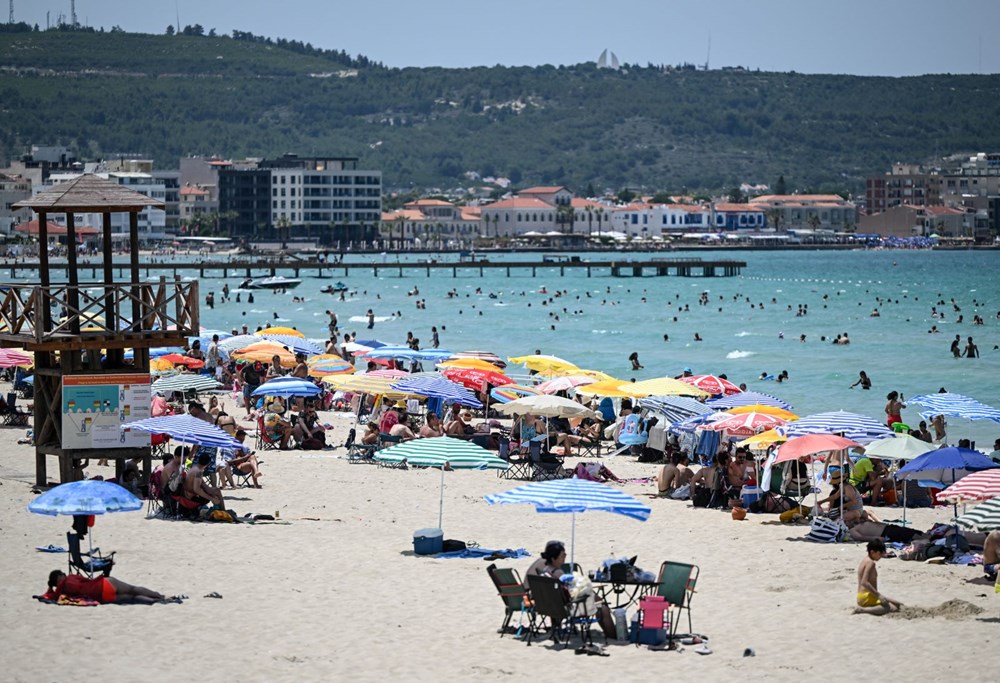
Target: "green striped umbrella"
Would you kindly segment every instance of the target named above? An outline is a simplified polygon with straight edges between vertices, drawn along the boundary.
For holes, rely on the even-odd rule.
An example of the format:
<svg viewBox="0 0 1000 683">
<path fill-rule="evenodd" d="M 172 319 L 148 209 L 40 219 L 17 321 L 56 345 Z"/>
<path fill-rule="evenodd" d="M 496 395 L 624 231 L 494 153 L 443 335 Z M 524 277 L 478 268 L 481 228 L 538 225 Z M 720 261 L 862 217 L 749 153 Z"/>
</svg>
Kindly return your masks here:
<svg viewBox="0 0 1000 683">
<path fill-rule="evenodd" d="M 174 391 L 183 392 L 194 390 L 198 392 L 214 390 L 222 387 L 211 375 L 197 374 L 180 374 L 172 376 L 160 378 L 153 383 L 151 389 L 154 392 L 165 392 Z"/>
<path fill-rule="evenodd" d="M 404 442 L 376 452 L 374 458 L 379 461 L 388 463 L 437 468 L 441 468 L 441 485 L 438 528 L 441 528 L 443 513 L 444 472 L 449 469 L 507 469 L 510 465 L 495 454 L 467 440 L 443 436 L 441 437 L 420 438 Z"/>
<path fill-rule="evenodd" d="M 974 508 L 960 516 L 956 520 L 957 524 L 968 529 L 983 532 L 988 532 L 996 530 L 1000 530 L 1000 497 L 996 497 L 988 501 L 975 506 Z"/>
</svg>

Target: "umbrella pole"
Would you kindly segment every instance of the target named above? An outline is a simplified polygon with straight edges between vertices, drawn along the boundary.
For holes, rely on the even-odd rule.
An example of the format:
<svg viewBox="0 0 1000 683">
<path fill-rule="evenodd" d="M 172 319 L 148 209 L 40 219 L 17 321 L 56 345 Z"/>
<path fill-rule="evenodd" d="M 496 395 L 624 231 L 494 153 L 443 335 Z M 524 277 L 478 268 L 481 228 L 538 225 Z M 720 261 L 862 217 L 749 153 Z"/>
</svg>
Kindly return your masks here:
<svg viewBox="0 0 1000 683">
<path fill-rule="evenodd" d="M 570 559 L 571 561 L 570 566 L 571 571 L 575 563 L 575 510 L 571 516 L 572 520 L 571 535 L 571 552 Z"/>
<path fill-rule="evenodd" d="M 442 529 L 443 513 L 443 501 L 444 479 L 444 475 L 445 469 L 442 465 L 441 472 L 440 494 L 439 507 L 439 516 L 438 529 Z"/>
</svg>

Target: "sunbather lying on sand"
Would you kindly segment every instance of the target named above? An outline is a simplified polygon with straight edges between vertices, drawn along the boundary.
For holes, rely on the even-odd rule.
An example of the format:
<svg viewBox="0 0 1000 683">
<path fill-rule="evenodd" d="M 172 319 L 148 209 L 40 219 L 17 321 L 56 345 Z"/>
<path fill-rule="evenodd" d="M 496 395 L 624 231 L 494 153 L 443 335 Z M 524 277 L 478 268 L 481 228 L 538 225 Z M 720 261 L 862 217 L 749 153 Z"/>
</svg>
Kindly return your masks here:
<svg viewBox="0 0 1000 683">
<path fill-rule="evenodd" d="M 101 603 L 133 603 L 152 604 L 166 599 L 163 594 L 143 587 L 131 585 L 113 577 L 101 577 L 89 579 L 81 575 L 67 575 L 60 570 L 54 570 L 49 574 L 48 584 L 49 590 L 43 597 L 55 601 L 61 596 L 91 600 Z"/>
</svg>

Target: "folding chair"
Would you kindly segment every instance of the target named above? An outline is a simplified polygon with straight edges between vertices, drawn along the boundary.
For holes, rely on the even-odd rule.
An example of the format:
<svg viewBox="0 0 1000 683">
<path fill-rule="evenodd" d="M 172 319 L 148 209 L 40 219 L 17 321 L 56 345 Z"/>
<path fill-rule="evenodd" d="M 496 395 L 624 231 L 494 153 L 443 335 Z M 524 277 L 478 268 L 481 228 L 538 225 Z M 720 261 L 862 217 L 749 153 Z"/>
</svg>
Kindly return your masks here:
<svg viewBox="0 0 1000 683">
<path fill-rule="evenodd" d="M 388 433 L 380 432 L 377 450 L 381 450 L 388 447 L 402 442 L 401 436 L 394 436 Z M 395 463 L 380 460 L 376 460 L 378 467 L 385 468 L 406 469 L 407 465 L 405 462 Z"/>
<path fill-rule="evenodd" d="M 519 614 L 523 617 L 528 616 L 530 630 L 533 619 L 531 612 L 530 599 L 518 573 L 515 569 L 507 568 L 499 568 L 494 564 L 490 564 L 486 569 L 497 590 L 505 608 L 505 617 L 498 631 L 502 637 L 509 629 L 511 620 L 515 613 Z M 521 631 L 520 624 L 517 633 Z"/>
<path fill-rule="evenodd" d="M 256 449 L 261 451 L 270 450 L 276 450 L 280 449 L 280 441 L 276 441 L 270 438 L 266 430 L 263 415 L 257 419 Z"/>
<path fill-rule="evenodd" d="M 356 428 L 351 428 L 348 432 L 347 439 L 343 445 L 347 450 L 348 461 L 352 463 L 359 463 L 363 462 L 370 463 L 374 462 L 373 455 L 377 448 L 377 444 L 365 444 L 361 443 L 356 440 Z"/>
<path fill-rule="evenodd" d="M 669 642 L 672 643 L 677 634 L 677 625 L 682 611 L 687 610 L 689 627 L 688 634 L 692 634 L 692 623 L 690 603 L 695 590 L 700 570 L 698 566 L 679 562 L 665 561 L 661 566 L 657 580 L 659 585 L 656 594 L 664 598 L 670 605 L 672 611 L 670 622 Z"/>
<path fill-rule="evenodd" d="M 69 531 L 67 535 L 69 554 L 68 562 L 70 571 L 77 573 L 86 573 L 89 578 L 93 578 L 95 574 L 100 573 L 106 577 L 110 575 L 114 564 L 114 551 L 107 556 L 101 555 L 99 547 L 87 552 L 81 552 L 81 537 L 73 531 Z"/>
<path fill-rule="evenodd" d="M 147 518 L 158 516 L 163 511 L 162 498 L 163 493 L 162 470 L 162 465 L 157 467 L 151 472 L 148 484 L 147 505 Z"/>
<path fill-rule="evenodd" d="M 542 442 L 534 440 L 529 442 L 529 459 L 532 470 L 532 478 L 536 481 L 540 481 L 564 478 L 568 475 L 563 468 L 563 460 L 552 455 L 549 460 L 543 460 L 541 452 Z"/>
<path fill-rule="evenodd" d="M 9 392 L 6 396 L 6 401 L 7 409 L 3 416 L 3 425 L 8 426 L 23 427 L 28 426 L 28 421 L 31 416 L 31 413 L 21 411 L 16 405 L 16 401 L 17 397 L 15 392 Z"/>
<path fill-rule="evenodd" d="M 527 579 L 536 617 L 548 617 L 551 622 L 551 635 L 557 646 L 560 642 L 560 633 L 565 633 L 564 647 L 574 634 L 578 633 L 583 644 L 592 645 L 590 631 L 591 617 L 587 615 L 584 601 L 572 601 L 559 580 L 546 576 L 529 575 Z M 529 646 L 535 633 L 533 628 L 528 635 L 527 642 Z"/>
<path fill-rule="evenodd" d="M 639 605 L 639 629 L 670 630 L 670 624 L 665 618 L 664 614 L 669 613 L 671 605 L 663 596 L 655 595 L 651 595 L 640 598 Z M 636 646 L 639 647 L 642 639 L 636 636 Z"/>
<path fill-rule="evenodd" d="M 532 476 L 532 468 L 530 458 L 518 456 L 512 456 L 510 452 L 510 440 L 501 437 L 499 441 L 499 446 L 498 457 L 507 462 L 509 466 L 507 470 L 497 469 L 497 476 L 506 479 L 531 480 Z"/>
</svg>

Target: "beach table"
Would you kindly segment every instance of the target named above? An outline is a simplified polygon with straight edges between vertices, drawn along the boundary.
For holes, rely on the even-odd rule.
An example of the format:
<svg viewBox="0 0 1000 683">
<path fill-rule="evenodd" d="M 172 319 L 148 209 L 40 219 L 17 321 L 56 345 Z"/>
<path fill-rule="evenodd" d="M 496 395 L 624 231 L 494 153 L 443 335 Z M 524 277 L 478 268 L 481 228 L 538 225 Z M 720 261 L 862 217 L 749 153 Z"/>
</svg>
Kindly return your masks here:
<svg viewBox="0 0 1000 683">
<path fill-rule="evenodd" d="M 630 580 L 621 575 L 616 571 L 606 578 L 599 579 L 595 578 L 597 572 L 591 571 L 588 575 L 594 588 L 595 595 L 606 603 L 611 610 L 629 607 L 648 595 L 655 594 L 659 586 L 658 581 L 644 581 Z"/>
</svg>

